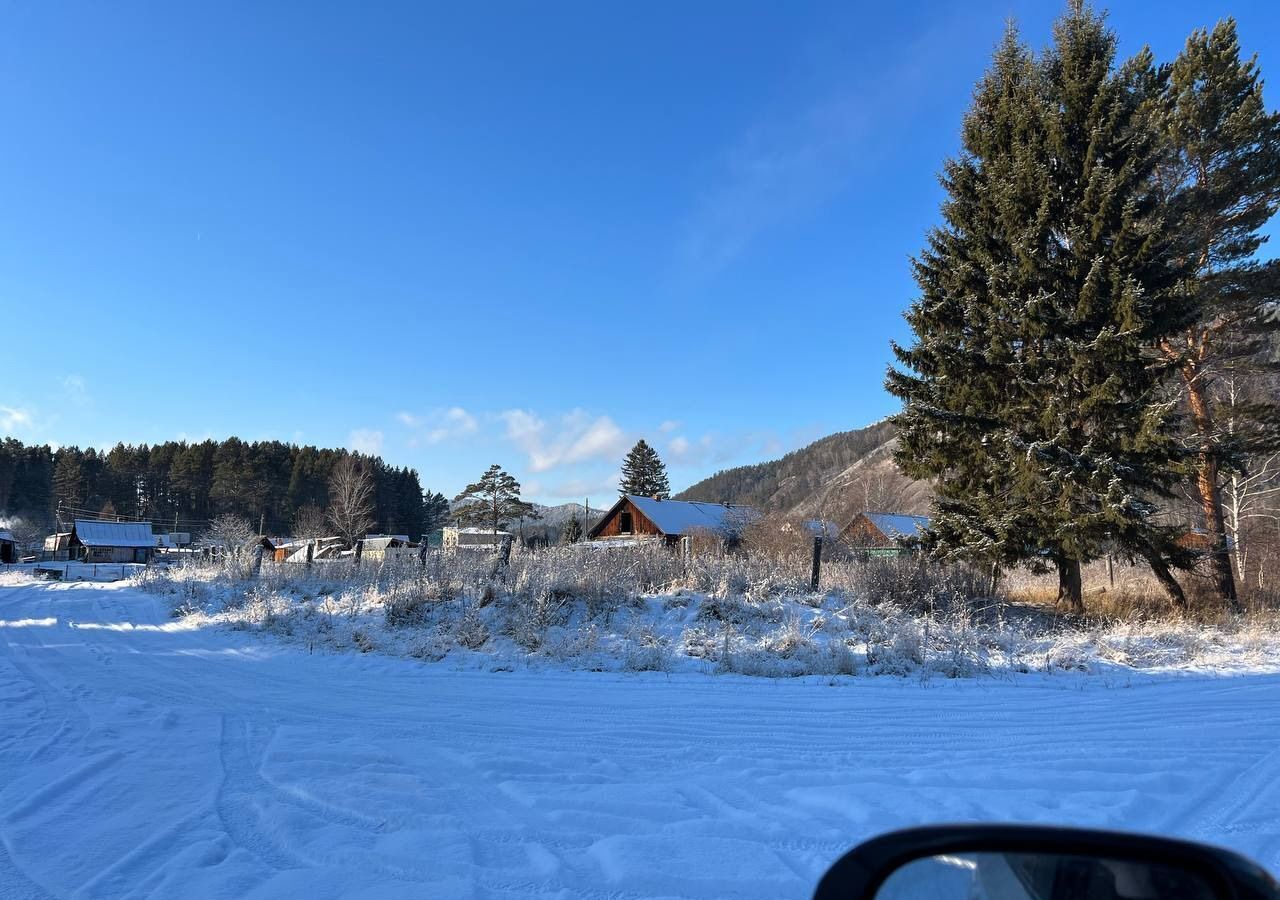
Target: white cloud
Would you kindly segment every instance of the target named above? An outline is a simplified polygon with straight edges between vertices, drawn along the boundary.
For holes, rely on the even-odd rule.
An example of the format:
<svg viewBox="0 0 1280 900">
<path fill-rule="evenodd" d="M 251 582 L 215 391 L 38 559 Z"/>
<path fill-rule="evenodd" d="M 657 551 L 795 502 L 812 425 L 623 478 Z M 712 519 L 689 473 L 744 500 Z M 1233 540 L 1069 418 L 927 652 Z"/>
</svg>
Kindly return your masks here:
<svg viewBox="0 0 1280 900">
<path fill-rule="evenodd" d="M 504 411 L 499 417 L 506 423 L 505 438 L 527 454 L 531 471 L 544 472 L 563 465 L 597 461 L 617 461 L 627 449 L 628 437 L 609 416 L 594 417 L 582 410 L 575 410 L 562 416 L 552 426 L 531 411 L 517 409 Z"/>
<path fill-rule="evenodd" d="M 86 405 L 90 399 L 84 378 L 77 374 L 69 374 L 62 379 L 64 393 L 69 401 L 77 405 Z"/>
<path fill-rule="evenodd" d="M 14 432 L 21 428 L 30 428 L 33 424 L 32 414 L 27 409 L 4 406 L 0 406 L 0 430 L 7 432 Z"/>
<path fill-rule="evenodd" d="M 350 433 L 348 439 L 348 448 L 356 452 L 368 455 L 378 455 L 381 451 L 383 444 L 383 434 L 380 430 L 364 429 L 357 429 Z"/>
<path fill-rule="evenodd" d="M 679 421 L 671 420 L 665 420 L 657 427 L 660 434 L 668 434 L 678 430 L 681 424 Z"/>
<path fill-rule="evenodd" d="M 424 415 L 418 415 L 404 411 L 397 414 L 396 418 L 400 423 L 414 431 L 409 440 L 410 447 L 422 444 L 437 444 L 447 440 L 469 436 L 477 432 L 479 427 L 478 419 L 460 406 L 434 410 Z"/>
</svg>

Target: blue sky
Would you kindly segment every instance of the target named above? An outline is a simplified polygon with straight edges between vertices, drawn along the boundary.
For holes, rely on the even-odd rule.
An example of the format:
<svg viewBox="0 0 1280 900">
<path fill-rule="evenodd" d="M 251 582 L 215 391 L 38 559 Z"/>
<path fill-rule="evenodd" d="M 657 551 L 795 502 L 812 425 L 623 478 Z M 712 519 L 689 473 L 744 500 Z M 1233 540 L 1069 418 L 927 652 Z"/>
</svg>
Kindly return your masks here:
<svg viewBox="0 0 1280 900">
<path fill-rule="evenodd" d="M 881 387 L 891 338 L 906 339 L 901 313 L 915 294 L 907 263 L 938 214 L 937 169 L 956 148 L 960 117 L 1009 15 L 1041 47 L 1059 4 L 973 1 L 950 3 L 283 3 L 7 3 L 0 13 L 0 327 L 7 332 L 0 369 L 0 432 L 29 441 L 90 445 L 235 435 L 357 448 L 418 469 L 426 486 L 452 494 L 494 461 L 509 467 L 534 499 L 608 498 L 623 451 L 640 435 L 660 448 L 677 489 L 721 467 L 773 457 L 830 432 L 865 425 L 896 409 Z M 1126 54 L 1149 42 L 1162 60 L 1174 55 L 1191 29 L 1232 13 L 1266 74 L 1280 70 L 1280 14 L 1269 2 L 1117 2 L 1110 13 Z"/>
</svg>

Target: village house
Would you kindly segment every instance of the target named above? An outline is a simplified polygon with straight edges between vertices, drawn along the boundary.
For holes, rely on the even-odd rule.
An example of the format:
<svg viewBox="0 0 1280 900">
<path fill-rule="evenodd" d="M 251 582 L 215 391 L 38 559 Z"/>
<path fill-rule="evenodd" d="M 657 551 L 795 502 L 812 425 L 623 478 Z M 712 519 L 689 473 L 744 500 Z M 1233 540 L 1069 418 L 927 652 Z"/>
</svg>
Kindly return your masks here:
<svg viewBox="0 0 1280 900">
<path fill-rule="evenodd" d="M 929 518 L 925 516 L 897 513 L 864 512 L 857 515 L 841 532 L 840 540 L 851 548 L 867 550 L 879 555 L 891 555 L 901 552 L 911 540 L 922 536 L 929 527 Z"/>
<path fill-rule="evenodd" d="M 442 529 L 442 546 L 444 550 L 472 550 L 496 552 L 503 542 L 513 539 L 511 532 L 474 527 L 457 527 L 449 526 Z"/>
<path fill-rule="evenodd" d="M 66 545 L 70 558 L 95 563 L 148 563 L 153 558 L 157 542 L 150 522 L 114 522 L 76 519 Z"/>
<path fill-rule="evenodd" d="M 16 562 L 18 557 L 17 550 L 17 541 L 9 530 L 0 530 L 0 564 L 12 564 Z"/>
<path fill-rule="evenodd" d="M 744 528 L 760 516 L 756 511 L 746 506 L 692 501 L 664 500 L 636 495 L 623 495 L 588 534 L 589 540 L 613 545 L 646 542 L 660 542 L 670 546 L 677 545 L 682 537 L 690 537 L 699 532 L 713 534 L 729 542 L 735 541 Z"/>
</svg>

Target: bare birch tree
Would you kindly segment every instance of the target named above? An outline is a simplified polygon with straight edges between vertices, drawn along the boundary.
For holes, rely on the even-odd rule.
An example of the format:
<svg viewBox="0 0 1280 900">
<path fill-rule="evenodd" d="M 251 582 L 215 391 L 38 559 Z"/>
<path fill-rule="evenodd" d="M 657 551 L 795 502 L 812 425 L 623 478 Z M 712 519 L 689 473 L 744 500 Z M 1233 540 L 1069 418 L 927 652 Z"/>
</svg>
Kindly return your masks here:
<svg viewBox="0 0 1280 900">
<path fill-rule="evenodd" d="M 350 546 L 363 536 L 374 523 L 373 510 L 374 485 L 372 477 L 356 456 L 346 456 L 335 466 L 330 479 L 330 505 L 327 517 L 337 533 Z"/>
</svg>

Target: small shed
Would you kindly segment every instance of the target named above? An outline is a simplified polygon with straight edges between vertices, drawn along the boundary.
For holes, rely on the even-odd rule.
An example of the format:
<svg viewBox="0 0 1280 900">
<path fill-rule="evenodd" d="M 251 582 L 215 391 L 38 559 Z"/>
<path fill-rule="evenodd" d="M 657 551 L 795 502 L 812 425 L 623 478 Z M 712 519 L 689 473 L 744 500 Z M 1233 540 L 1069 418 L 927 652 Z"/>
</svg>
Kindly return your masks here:
<svg viewBox="0 0 1280 900">
<path fill-rule="evenodd" d="M 153 558 L 156 547 L 156 539 L 150 522 L 118 522 L 86 520 L 76 519 L 69 537 L 68 547 L 71 557 L 94 563 L 148 563 Z"/>
<path fill-rule="evenodd" d="M 382 560 L 413 556 L 417 549 L 415 544 L 409 540 L 407 535 L 371 535 L 360 540 L 362 559 L 375 560 Z"/>
<path fill-rule="evenodd" d="M 744 528 L 760 516 L 754 509 L 740 505 L 670 500 L 628 494 L 621 497 L 588 534 L 588 540 L 633 543 L 639 540 L 659 541 L 673 546 L 683 537 L 698 532 L 714 533 L 728 540 L 734 540 Z"/>
<path fill-rule="evenodd" d="M 893 553 L 900 552 L 909 541 L 922 537 L 929 527 L 930 519 L 926 516 L 898 513 L 865 512 L 858 514 L 840 533 L 840 540 L 851 547 Z"/>
<path fill-rule="evenodd" d="M 17 542 L 11 532 L 7 530 L 0 529 L 0 564 L 12 564 L 17 562 Z"/>
<path fill-rule="evenodd" d="M 70 541 L 72 533 L 71 531 L 54 533 L 44 538 L 42 560 L 67 560 L 69 556 Z"/>
</svg>

